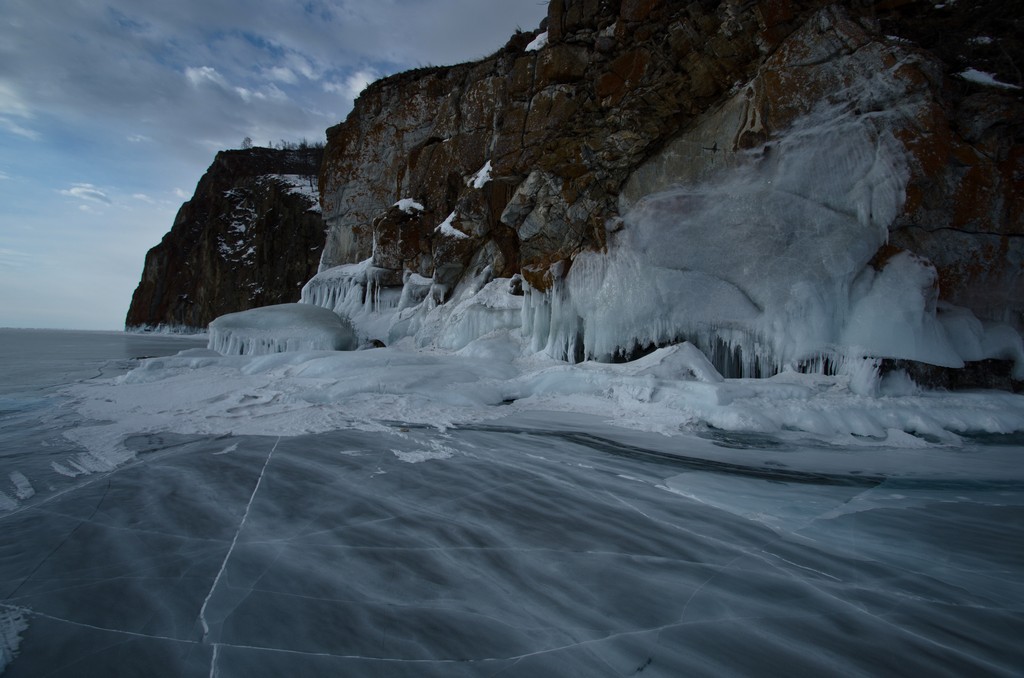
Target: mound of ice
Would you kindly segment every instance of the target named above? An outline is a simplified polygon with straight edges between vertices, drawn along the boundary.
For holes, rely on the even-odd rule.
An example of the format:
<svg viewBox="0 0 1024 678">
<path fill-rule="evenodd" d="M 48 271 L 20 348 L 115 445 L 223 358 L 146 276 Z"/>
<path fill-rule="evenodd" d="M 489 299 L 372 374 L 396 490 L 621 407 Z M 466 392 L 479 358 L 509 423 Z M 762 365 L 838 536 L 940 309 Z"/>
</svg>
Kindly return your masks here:
<svg viewBox="0 0 1024 678">
<path fill-rule="evenodd" d="M 330 310 L 349 321 L 359 340 L 364 342 L 375 339 L 384 340 L 388 338 L 388 329 L 394 314 L 406 300 L 401 287 L 387 285 L 394 272 L 389 270 L 373 266 L 370 258 L 358 263 L 334 267 L 320 272 L 307 282 L 301 293 L 301 302 Z M 416 280 L 409 282 L 409 288 L 415 288 L 418 282 L 424 280 L 421 276 L 416 276 Z M 415 289 L 409 293 L 415 298 Z"/>
<path fill-rule="evenodd" d="M 210 325 L 209 348 L 225 355 L 256 355 L 272 353 L 319 350 L 353 350 L 357 344 L 355 335 L 349 323 L 331 311 L 317 306 L 306 304 L 282 304 L 228 314 L 215 319 Z"/>
</svg>

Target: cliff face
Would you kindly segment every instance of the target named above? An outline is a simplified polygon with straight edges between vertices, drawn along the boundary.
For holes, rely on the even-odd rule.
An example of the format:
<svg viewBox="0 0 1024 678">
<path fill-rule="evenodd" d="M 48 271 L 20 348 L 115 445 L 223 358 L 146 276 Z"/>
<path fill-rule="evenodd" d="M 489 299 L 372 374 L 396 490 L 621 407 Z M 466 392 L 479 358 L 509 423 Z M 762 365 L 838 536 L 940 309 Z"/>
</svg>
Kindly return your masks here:
<svg viewBox="0 0 1024 678">
<path fill-rule="evenodd" d="M 602 285 L 609 271 L 572 274 L 594 252 L 615 252 L 640 233 L 667 229 L 635 222 L 658 211 L 707 217 L 673 236 L 690 247 L 658 262 L 663 269 L 708 276 L 737 299 L 734 317 L 705 319 L 704 327 L 740 328 L 752 336 L 771 332 L 765 324 L 805 323 L 814 335 L 789 342 L 795 350 L 865 339 L 849 322 L 868 313 L 858 307 L 895 257 L 889 276 L 911 281 L 926 315 L 949 304 L 970 309 L 979 319 L 1024 327 L 1024 115 L 1020 93 L 1021 21 L 1009 3 L 995 1 L 958 5 L 780 0 L 677 3 L 661 0 L 551 0 L 542 41 L 534 34 L 518 34 L 495 55 L 475 63 L 403 73 L 373 84 L 362 94 L 348 120 L 330 130 L 319 186 L 328 235 L 320 270 L 369 259 L 379 284 L 401 285 L 411 272 L 431 279 L 437 302 L 487 279 L 520 273 L 548 307 L 569 300 L 577 317 L 570 338 L 549 335 L 534 342 L 564 356 L 606 355 L 612 347 L 677 340 L 685 321 L 654 333 L 621 327 L 602 349 L 587 341 L 607 326 L 587 320 L 601 305 L 584 299 L 586 284 Z M 691 193 L 672 202 L 644 203 L 650 195 L 683 188 Z M 649 240 L 629 245 L 643 258 L 658 260 L 659 248 Z M 996 74 L 1008 87 L 980 83 L 968 66 Z M 803 263 L 819 260 L 832 268 L 800 278 Z M 737 208 L 729 215 L 707 207 L 711 199 Z M 713 185 L 747 191 L 736 200 Z M 829 311 L 813 297 L 843 300 Z M 415 200 L 422 209 L 395 207 L 401 199 Z M 818 150 L 799 143 L 814 134 Z M 756 174 L 760 183 L 733 183 Z"/>
<path fill-rule="evenodd" d="M 199 182 L 193 199 L 183 204 L 168 235 L 147 254 L 142 279 L 135 292 L 125 323 L 128 328 L 159 326 L 202 328 L 219 315 L 261 306 L 297 301 L 301 287 L 316 270 L 324 242 L 324 227 L 319 208 L 316 178 L 322 155 L 322 149 L 279 150 L 258 148 L 220 152 Z"/>
</svg>

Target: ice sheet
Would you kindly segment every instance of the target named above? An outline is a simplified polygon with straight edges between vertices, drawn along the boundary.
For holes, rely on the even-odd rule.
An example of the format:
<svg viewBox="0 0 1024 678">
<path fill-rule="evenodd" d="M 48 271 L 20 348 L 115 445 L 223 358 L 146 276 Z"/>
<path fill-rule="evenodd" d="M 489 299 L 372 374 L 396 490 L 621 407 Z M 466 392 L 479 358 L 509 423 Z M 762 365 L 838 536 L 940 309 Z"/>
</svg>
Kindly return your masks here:
<svg viewBox="0 0 1024 678">
<path fill-rule="evenodd" d="M 576 421 L 587 433 L 552 428 L 549 414 L 540 427 L 483 426 L 446 431 L 399 423 L 374 432 L 344 431 L 297 437 L 171 437 L 134 439 L 139 462 L 2 517 L 1 609 L 22 639 L 4 678 L 32 675 L 363 675 L 632 675 L 752 674 L 766 667 L 792 674 L 1012 674 L 1020 661 L 1020 553 L 1024 491 L 1019 473 L 998 483 L 941 474 L 908 481 L 859 475 L 856 459 L 846 458 L 852 473 L 812 474 L 761 464 L 758 449 L 719 448 L 748 463 L 699 467 L 714 443 L 697 438 L 675 441 L 670 455 L 646 433 L 621 442 L 594 419 Z M 974 448 L 975 462 L 988 451 Z"/>
<path fill-rule="evenodd" d="M 1021 664 L 1024 559 L 1016 547 L 1024 538 L 1024 436 L 950 434 L 956 423 L 992 430 L 1020 420 L 1020 396 L 990 393 L 866 397 L 849 391 L 849 377 L 786 374 L 769 380 L 721 380 L 692 346 L 667 347 L 631 363 L 569 365 L 536 357 L 514 331 L 501 329 L 454 352 L 390 349 L 227 357 L 202 348 L 150 359 L 121 378 L 92 367 L 84 383 L 38 394 L 15 412 L 20 445 L 0 449 L 0 474 L 13 504 L 0 514 L 0 656 L 7 662 L 4 677 L 47 675 L 250 676 L 711 675 L 759 673 L 767 666 L 786 674 L 1013 675 Z M 46 465 L 86 453 L 110 464 L 69 478 Z M 905 432 L 934 427 L 938 435 Z"/>
</svg>

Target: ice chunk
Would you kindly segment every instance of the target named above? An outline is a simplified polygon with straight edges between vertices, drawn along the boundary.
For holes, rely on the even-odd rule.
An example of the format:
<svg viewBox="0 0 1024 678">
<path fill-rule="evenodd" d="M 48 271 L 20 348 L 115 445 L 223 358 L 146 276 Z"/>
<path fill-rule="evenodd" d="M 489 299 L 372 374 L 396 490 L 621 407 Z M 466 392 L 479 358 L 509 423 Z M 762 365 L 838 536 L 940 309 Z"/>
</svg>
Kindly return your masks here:
<svg viewBox="0 0 1024 678">
<path fill-rule="evenodd" d="M 292 351 L 315 350 L 350 350 L 356 347 L 357 341 L 350 324 L 331 311 L 320 307 L 308 304 L 281 304 L 224 315 L 211 322 L 209 347 L 225 355 L 254 355 Z"/>
</svg>

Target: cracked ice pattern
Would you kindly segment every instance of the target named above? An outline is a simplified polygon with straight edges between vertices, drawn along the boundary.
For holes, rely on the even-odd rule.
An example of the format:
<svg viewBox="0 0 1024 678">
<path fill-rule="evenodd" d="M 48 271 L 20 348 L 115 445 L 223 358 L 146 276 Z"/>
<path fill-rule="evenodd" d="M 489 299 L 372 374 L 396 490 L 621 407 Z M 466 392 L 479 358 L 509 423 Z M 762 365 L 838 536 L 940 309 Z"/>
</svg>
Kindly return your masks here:
<svg viewBox="0 0 1024 678">
<path fill-rule="evenodd" d="M 4 676 L 133 674 L 246 676 L 263 675 L 589 675 L 755 673 L 769 666 L 794 674 L 985 672 L 1010 675 L 1020 666 L 1021 586 L 1024 490 L 1021 482 L 815 474 L 779 476 L 777 468 L 752 466 L 744 474 L 671 455 L 664 442 L 644 449 L 645 434 L 595 436 L 593 422 L 579 421 L 589 431 L 486 427 L 449 431 L 399 426 L 383 432 L 344 431 L 283 439 L 151 437 L 133 441 L 140 461 L 82 482 L 74 489 L 0 516 L 2 610 L 21 609 L 28 622 L 17 658 Z M 440 447 L 452 455 L 412 464 L 393 453 Z"/>
<path fill-rule="evenodd" d="M 495 423 L 447 427 L 381 422 L 374 428 L 292 436 L 146 434 L 115 440 L 125 461 L 72 476 L 52 467 L 82 453 L 63 433 L 84 428 L 81 414 L 61 401 L 37 374 L 21 374 L 0 355 L 8 380 L 0 384 L 0 477 L 12 502 L 0 515 L 0 638 L 5 678 L 25 676 L 143 675 L 150 676 L 662 676 L 751 674 L 832 675 L 1016 675 L 1024 662 L 1019 640 L 1024 634 L 1024 475 L 1019 464 L 1024 438 L 966 439 L 960 447 L 870 448 L 717 430 L 671 437 L 613 428 L 596 417 L 561 413 L 518 414 Z M 53 384 L 110 375 L 127 367 L 117 360 L 90 361 L 75 355 L 81 336 L 60 349 Z M 183 348 L 182 341 L 153 337 L 144 355 Z"/>
</svg>

